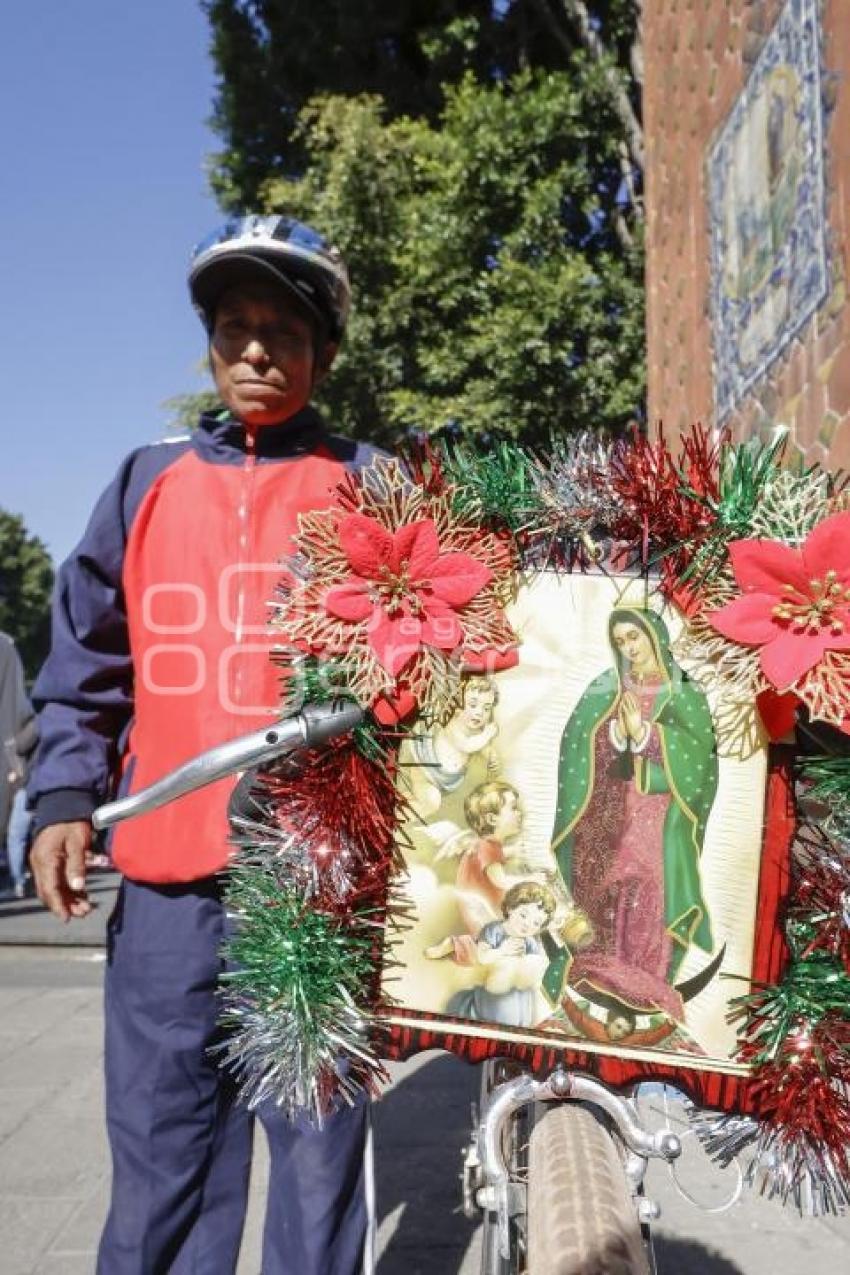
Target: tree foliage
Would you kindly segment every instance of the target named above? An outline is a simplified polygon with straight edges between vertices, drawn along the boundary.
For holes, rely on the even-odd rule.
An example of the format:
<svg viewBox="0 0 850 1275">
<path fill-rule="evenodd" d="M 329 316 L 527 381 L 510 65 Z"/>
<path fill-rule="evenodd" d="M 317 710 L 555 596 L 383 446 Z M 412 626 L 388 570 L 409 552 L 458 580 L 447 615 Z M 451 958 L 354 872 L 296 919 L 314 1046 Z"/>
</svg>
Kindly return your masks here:
<svg viewBox="0 0 850 1275">
<path fill-rule="evenodd" d="M 481 83 L 506 80 L 529 68 L 554 70 L 567 68 L 575 52 L 597 44 L 628 86 L 635 79 L 634 54 L 641 0 L 360 0 L 355 4 L 349 0 L 202 0 L 212 30 L 212 54 L 219 76 L 213 123 L 227 145 L 213 166 L 213 184 L 224 207 L 253 206 L 270 173 L 299 176 L 311 157 L 299 128 L 299 115 L 307 100 L 320 95 L 378 95 L 389 119 L 403 115 L 437 120 L 443 108 L 445 84 L 456 83 L 470 71 Z"/>
<path fill-rule="evenodd" d="M 337 241 L 350 263 L 355 296 L 354 316 L 341 355 L 320 399 L 336 427 L 391 443 L 409 428 L 432 430 L 453 424 L 471 432 L 499 430 L 534 441 L 570 427 L 621 426 L 639 410 L 643 393 L 643 303 L 639 189 L 641 142 L 631 58 L 636 39 L 637 4 L 632 0 L 586 5 L 578 0 L 519 0 L 501 4 L 439 0 L 371 0 L 356 6 L 333 0 L 308 5 L 298 0 L 207 0 L 221 80 L 215 123 L 228 145 L 214 166 L 214 185 L 224 206 L 287 210 L 317 225 Z"/>
<path fill-rule="evenodd" d="M 22 516 L 0 510 L 0 629 L 14 638 L 29 680 L 34 677 L 47 653 L 50 634 L 50 603 L 54 574 L 50 556 L 42 541 L 27 532 Z"/>
</svg>

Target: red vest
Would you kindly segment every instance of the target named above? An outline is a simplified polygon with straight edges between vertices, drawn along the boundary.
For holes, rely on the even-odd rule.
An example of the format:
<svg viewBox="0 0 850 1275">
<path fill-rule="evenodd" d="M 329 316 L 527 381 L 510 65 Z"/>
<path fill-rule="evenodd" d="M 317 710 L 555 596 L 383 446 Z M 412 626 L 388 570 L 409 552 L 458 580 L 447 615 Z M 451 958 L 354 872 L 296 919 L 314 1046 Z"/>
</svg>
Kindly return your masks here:
<svg viewBox="0 0 850 1275">
<path fill-rule="evenodd" d="M 284 572 L 280 562 L 290 554 L 299 513 L 328 506 L 346 467 L 322 446 L 316 452 L 283 461 L 258 462 L 248 453 L 240 464 L 208 464 L 190 450 L 157 477 L 142 500 L 128 535 L 123 574 L 135 683 L 135 715 L 123 764 L 129 792 L 137 791 L 200 752 L 271 721 L 279 712 L 281 674 L 268 657 L 275 636 L 268 631 L 269 603 Z M 115 864 L 134 880 L 164 883 L 196 879 L 223 869 L 228 859 L 226 806 L 235 781 L 229 778 L 116 827 L 112 849 Z"/>
</svg>

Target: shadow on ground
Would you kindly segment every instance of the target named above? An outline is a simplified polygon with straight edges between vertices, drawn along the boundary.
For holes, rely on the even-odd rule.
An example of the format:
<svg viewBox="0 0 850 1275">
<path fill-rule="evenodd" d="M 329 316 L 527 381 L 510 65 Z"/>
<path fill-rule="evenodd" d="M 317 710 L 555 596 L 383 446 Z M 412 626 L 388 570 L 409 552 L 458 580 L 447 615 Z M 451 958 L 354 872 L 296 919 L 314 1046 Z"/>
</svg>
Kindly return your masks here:
<svg viewBox="0 0 850 1275">
<path fill-rule="evenodd" d="M 655 1251 L 658 1275 L 707 1275 L 743 1275 L 741 1268 L 717 1252 L 697 1242 L 661 1236 L 656 1236 L 655 1241 Z"/>
<path fill-rule="evenodd" d="M 0 900 L 0 919 L 25 916 L 45 917 L 45 908 L 39 899 L 32 893 L 21 899 Z M 112 900 L 116 890 L 115 874 L 111 873 L 99 876 L 89 871 L 87 878 L 87 888 L 89 896 L 95 906 L 106 906 L 111 910 Z"/>
<path fill-rule="evenodd" d="M 464 1264 L 479 1224 L 465 1218 L 461 1210 L 460 1161 L 471 1131 L 471 1106 L 478 1099 L 479 1069 L 448 1055 L 427 1055 L 412 1074 L 392 1087 L 374 1108 L 379 1236 L 383 1250 L 378 1263 L 378 1275 L 455 1275 L 462 1270 L 476 1272 L 478 1263 Z"/>
<path fill-rule="evenodd" d="M 9 946 L 80 947 L 104 947 L 107 921 L 113 907 L 120 880 L 120 875 L 107 869 L 94 869 L 87 874 L 87 888 L 93 908 L 88 916 L 64 924 L 45 909 L 35 897 L 20 900 L 0 901 L 0 945 Z"/>
</svg>

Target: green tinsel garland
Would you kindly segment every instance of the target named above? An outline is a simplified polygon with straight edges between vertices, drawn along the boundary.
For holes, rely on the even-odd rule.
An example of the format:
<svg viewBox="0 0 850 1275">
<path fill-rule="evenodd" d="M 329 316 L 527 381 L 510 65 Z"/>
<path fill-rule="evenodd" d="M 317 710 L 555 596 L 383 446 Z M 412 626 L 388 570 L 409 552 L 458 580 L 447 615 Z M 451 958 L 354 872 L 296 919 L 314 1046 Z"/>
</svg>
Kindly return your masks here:
<svg viewBox="0 0 850 1275">
<path fill-rule="evenodd" d="M 828 811 L 826 819 L 827 831 L 836 836 L 846 838 L 850 837 L 850 757 L 817 756 L 806 760 L 800 767 L 801 775 L 812 784 L 807 793 L 808 798 L 824 804 Z"/>
<path fill-rule="evenodd" d="M 745 538 L 751 534 L 752 517 L 767 484 L 779 468 L 786 441 L 786 432 L 782 431 L 773 441 L 766 443 L 753 439 L 744 444 L 727 448 L 721 460 L 719 496 L 716 507 L 716 515 L 723 533 L 728 539 Z"/>
<path fill-rule="evenodd" d="M 532 463 L 529 453 L 517 443 L 501 440 L 494 444 L 485 454 L 468 445 L 461 444 L 445 448 L 444 467 L 447 479 L 456 486 L 455 511 L 461 517 L 473 521 L 504 526 L 515 534 L 525 526 L 538 502 L 531 475 Z"/>
<path fill-rule="evenodd" d="M 705 540 L 697 549 L 691 562 L 682 574 L 681 581 L 692 586 L 706 586 L 714 580 L 726 565 L 728 541 L 752 537 L 753 519 L 766 488 L 779 469 L 787 435 L 783 432 L 768 444 L 754 438 L 741 445 L 727 445 L 721 453 L 717 500 L 707 499 L 692 489 L 682 473 L 682 490 L 694 500 L 708 505 L 714 515 L 715 523 Z"/>
<path fill-rule="evenodd" d="M 756 986 L 752 992 L 737 998 L 731 1004 L 730 1021 L 744 1023 L 741 1034 L 749 1047 L 747 1061 L 757 1066 L 773 1061 L 781 1051 L 787 1039 L 803 1026 L 809 1032 L 831 1012 L 846 1016 L 850 1013 L 850 980 L 841 963 L 833 955 L 817 950 L 804 958 L 792 959 L 779 984 Z M 796 928 L 797 944 L 802 945 L 815 937 L 817 926 Z"/>
<path fill-rule="evenodd" d="M 327 1111 L 336 1093 L 350 1101 L 384 1072 L 368 1041 L 370 1018 L 363 1002 L 377 982 L 382 934 L 381 917 L 365 909 L 343 919 L 312 906 L 289 884 L 281 880 L 272 855 L 267 862 L 257 861 L 256 853 L 250 862 L 236 862 L 231 870 L 226 902 L 238 925 L 224 947 L 224 956 L 231 967 L 224 977 L 222 1021 L 229 1031 L 221 1051 L 241 1082 L 243 1095 L 252 1106 L 270 1097 L 292 1115 L 303 1108 L 319 1118 Z"/>
</svg>

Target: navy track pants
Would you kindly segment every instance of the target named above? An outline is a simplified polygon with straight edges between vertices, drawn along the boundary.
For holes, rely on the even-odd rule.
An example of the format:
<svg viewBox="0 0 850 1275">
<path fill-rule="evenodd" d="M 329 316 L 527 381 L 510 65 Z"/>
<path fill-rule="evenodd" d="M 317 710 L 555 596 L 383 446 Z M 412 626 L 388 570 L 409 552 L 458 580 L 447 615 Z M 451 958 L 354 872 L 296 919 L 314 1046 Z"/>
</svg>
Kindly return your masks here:
<svg viewBox="0 0 850 1275">
<path fill-rule="evenodd" d="M 252 1152 L 254 1116 L 237 1100 L 233 1084 L 208 1051 L 219 1038 L 217 985 L 222 966 L 219 951 L 226 924 L 219 883 L 211 879 L 180 886 L 150 886 L 124 881 L 110 925 L 105 995 L 106 1026 L 105 1049 L 107 1122 L 113 1162 L 111 1206 L 99 1250 L 97 1275 L 231 1275 L 235 1271 L 244 1220 Z M 305 1119 L 292 1123 L 270 1102 L 255 1112 L 266 1130 L 270 1154 L 270 1178 L 263 1241 L 262 1275 L 356 1275 L 371 1270 L 371 1172 L 365 1161 L 369 1104 L 364 1100 L 353 1108 L 342 1106 L 318 1131 Z"/>
</svg>

